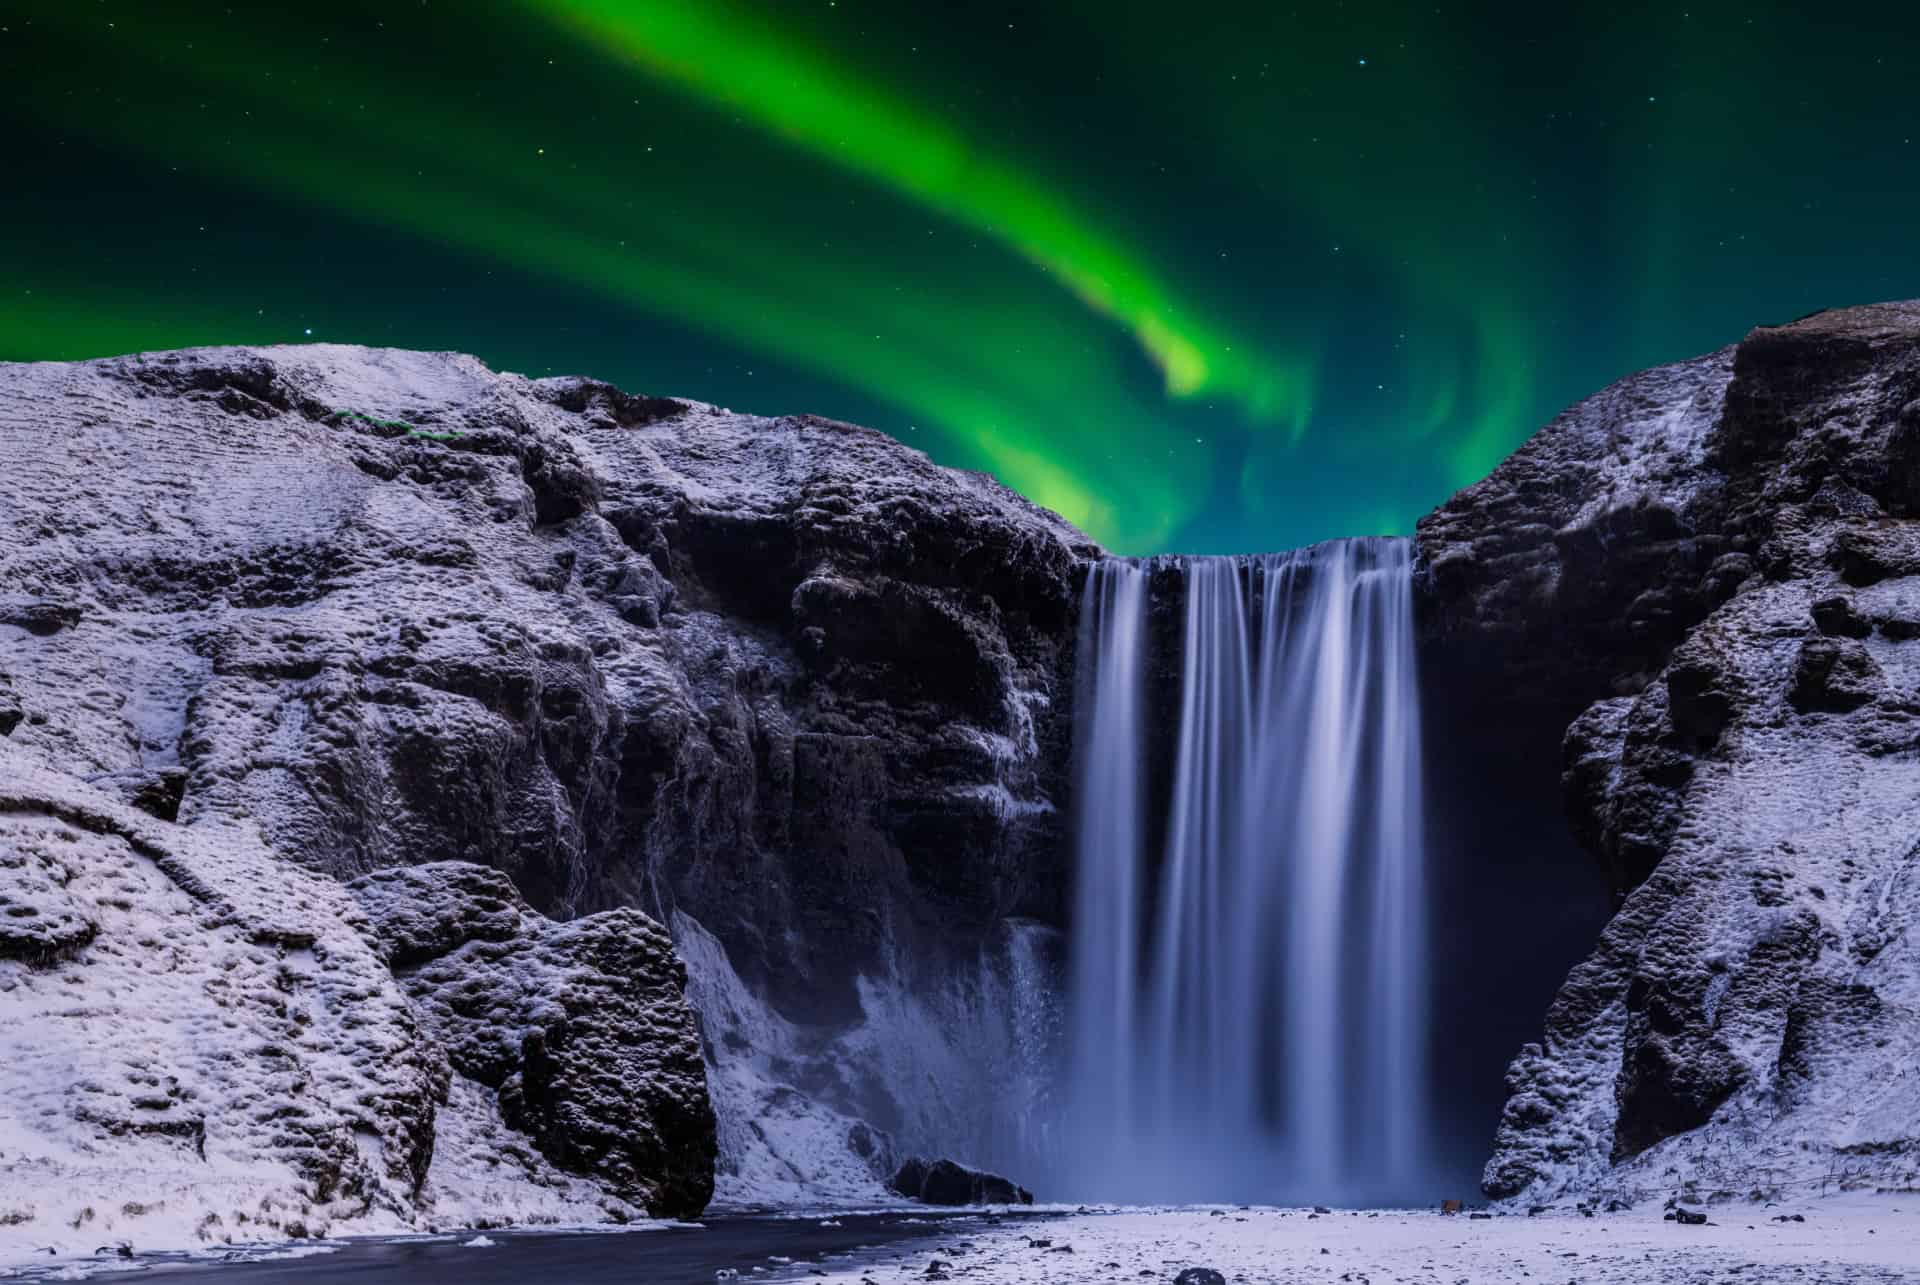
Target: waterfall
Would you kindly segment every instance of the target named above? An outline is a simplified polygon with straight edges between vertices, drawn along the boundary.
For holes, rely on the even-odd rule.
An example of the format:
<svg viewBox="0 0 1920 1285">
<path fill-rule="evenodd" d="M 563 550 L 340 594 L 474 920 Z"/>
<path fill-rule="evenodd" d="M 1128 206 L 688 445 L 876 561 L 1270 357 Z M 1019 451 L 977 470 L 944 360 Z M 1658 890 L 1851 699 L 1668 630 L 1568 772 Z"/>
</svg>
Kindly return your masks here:
<svg viewBox="0 0 1920 1285">
<path fill-rule="evenodd" d="M 1365 538 L 1254 559 L 1199 558 L 1143 564 L 1110 559 L 1092 569 L 1083 606 L 1069 1128 L 1063 1181 L 1078 1197 L 1141 1200 L 1418 1199 L 1426 1126 L 1426 971 L 1418 698 L 1412 652 L 1410 546 L 1403 540 Z M 1148 585 L 1157 570 L 1184 574 L 1185 616 L 1178 657 L 1153 655 Z M 1154 742 L 1172 734 L 1171 781 L 1148 778 Z M 1178 688 L 1152 682 L 1155 662 L 1177 666 Z M 1149 833 L 1150 800 L 1164 798 L 1165 830 Z"/>
<path fill-rule="evenodd" d="M 1073 1068 L 1070 1079 L 1075 1119 L 1130 1118 L 1135 1112 L 1132 1075 L 1108 1050 L 1135 1047 L 1137 1016 L 1132 984 L 1137 968 L 1144 801 L 1140 788 L 1146 576 L 1139 566 L 1111 559 L 1091 569 L 1084 595 L 1079 652 L 1082 662 L 1079 709 L 1084 711 L 1077 747 L 1077 795 L 1086 802 L 1077 818 L 1077 850 L 1081 869 L 1093 869 L 1088 856 L 1095 853 L 1099 878 L 1078 878 L 1071 966 L 1075 979 L 1129 979 L 1128 985 L 1075 986 L 1072 1020 Z"/>
</svg>

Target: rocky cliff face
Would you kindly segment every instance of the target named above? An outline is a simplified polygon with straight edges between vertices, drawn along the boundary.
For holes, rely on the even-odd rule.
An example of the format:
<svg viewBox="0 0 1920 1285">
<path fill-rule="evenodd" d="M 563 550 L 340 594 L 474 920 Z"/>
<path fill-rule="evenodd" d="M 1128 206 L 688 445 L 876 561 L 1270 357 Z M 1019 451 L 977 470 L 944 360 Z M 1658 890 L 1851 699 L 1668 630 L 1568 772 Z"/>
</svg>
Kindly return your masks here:
<svg viewBox="0 0 1920 1285">
<path fill-rule="evenodd" d="M 1704 1194 L 1920 1181 L 1920 1099 L 1910 1072 L 1920 1048 L 1920 480 L 1920 304 L 1842 310 L 1755 332 L 1733 349 L 1631 378 L 1565 413 L 1487 478 L 1420 523 L 1429 642 L 1503 721 L 1567 717 L 1564 782 L 1573 827 L 1610 876 L 1620 907 L 1591 956 L 1568 977 L 1547 1016 L 1544 1038 L 1516 1058 L 1486 1189 L 1496 1197 L 1691 1189 Z"/>
<path fill-rule="evenodd" d="M 891 1169 L 890 1133 L 919 1150 L 963 1148 L 990 1133 L 1011 1030 L 1020 941 L 1060 918 L 1060 816 L 1076 565 L 1097 551 L 1072 528 L 984 477 L 943 470 L 881 434 L 815 419 L 761 419 L 571 379 L 527 381 L 455 355 L 312 347 L 204 350 L 0 372 L 0 737 L 25 759 L 148 814 L 168 834 L 241 823 L 276 859 L 356 885 L 418 1022 L 450 1053 L 457 1093 L 477 1084 L 544 1159 L 678 1212 L 697 1204 L 701 1107 L 688 1089 L 649 1103 L 605 1102 L 579 1066 L 593 1042 L 685 1082 L 684 1050 L 654 1051 L 574 1020 L 577 1008 L 606 1009 L 579 969 L 629 970 L 634 1015 L 679 1002 L 649 921 L 679 925 L 702 993 L 725 994 L 703 1032 L 722 1124 L 721 1184 L 735 1198 L 830 1171 L 871 1192 Z M 399 880 L 380 871 L 450 862 L 476 863 L 508 876 L 527 906 L 471 876 Z M 422 929 L 389 909 L 402 890 L 454 924 Z M 593 928 L 526 926 L 603 910 L 628 917 Z M 489 1017 L 479 1030 L 450 1016 L 474 987 Z M 655 1121 L 658 1145 L 614 1139 L 637 1120 Z M 775 1101 L 789 1128 L 747 1130 Z M 532 964 L 494 977 L 500 952 L 520 951 Z M 848 1048 L 886 1049 L 850 1074 Z"/>
</svg>

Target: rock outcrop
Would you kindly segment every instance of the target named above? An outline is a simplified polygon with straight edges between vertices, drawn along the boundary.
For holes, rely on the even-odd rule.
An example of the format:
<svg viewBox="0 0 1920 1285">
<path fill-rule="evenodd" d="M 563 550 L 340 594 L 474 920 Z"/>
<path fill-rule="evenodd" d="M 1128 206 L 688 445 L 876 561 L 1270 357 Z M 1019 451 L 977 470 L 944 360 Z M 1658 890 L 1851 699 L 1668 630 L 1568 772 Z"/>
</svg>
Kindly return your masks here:
<svg viewBox="0 0 1920 1285">
<path fill-rule="evenodd" d="M 1007 1039 L 1001 996 L 1008 917 L 1061 920 L 1061 826 L 1076 568 L 1097 550 L 1068 525 L 983 476 L 944 470 L 882 434 L 813 418 L 765 419 L 571 379 L 526 380 L 456 355 L 317 346 L 189 351 L 81 363 L 0 365 L 0 736 L 24 754 L 185 832 L 242 822 L 280 859 L 346 882 L 400 867 L 463 861 L 502 872 L 530 908 L 436 910 L 447 922 L 398 924 L 382 910 L 411 999 L 483 1092 L 535 1139 L 537 1156 L 686 1210 L 702 1187 L 696 1174 L 649 1170 L 701 1127 L 691 1097 L 672 1092 L 642 1111 L 689 1108 L 652 1141 L 614 1142 L 633 1121 L 605 1098 L 543 1014 L 597 996 L 598 976 L 632 968 L 650 994 L 670 991 L 654 921 L 698 929 L 705 986 L 739 996 L 742 1019 L 786 1032 L 781 1051 L 714 1080 L 723 1118 L 777 1095 L 808 1121 L 804 1158 L 775 1138 L 723 1127 L 756 1155 L 722 1154 L 722 1183 L 824 1168 L 883 1180 L 860 1138 L 963 1147 L 993 1098 L 972 1055 Z M 44 891 L 45 921 L 6 950 L 54 955 L 83 949 L 89 920 Z M 487 988 L 489 1033 L 430 1016 L 459 985 Z M 512 949 L 538 966 L 512 980 L 455 978 L 459 962 Z M 649 1050 L 636 1029 L 607 1052 L 685 1069 L 682 1033 Z M 716 1019 L 703 1032 L 712 1065 L 765 1048 Z M 628 917 L 593 929 L 539 924 L 532 911 L 563 921 L 608 910 Z M 844 1070 L 846 1043 L 889 1050 L 855 1075 Z M 949 1086 L 939 1105 L 911 1099 L 931 1075 Z M 554 994 L 516 991 L 536 973 Z"/>
<path fill-rule="evenodd" d="M 714 1132 L 693 1017 L 666 933 L 634 911 L 613 911 L 555 925 L 525 907 L 495 871 L 452 864 L 375 875 L 351 889 L 279 857 L 246 821 L 165 824 L 0 742 L 0 1022 L 8 1049 L 0 1073 L 0 1225 L 6 1241 L 75 1251 L 122 1243 L 152 1247 L 516 1222 L 685 1216 L 703 1209 L 712 1190 Z"/>
<path fill-rule="evenodd" d="M 1485 1187 L 1495 1197 L 1690 1189 L 1701 1194 L 1911 1184 L 1920 1179 L 1920 1098 L 1911 1074 L 1920 1043 L 1920 647 L 1920 303 L 1841 310 L 1754 332 L 1733 349 L 1629 379 L 1560 416 L 1490 476 L 1420 523 L 1428 638 L 1458 671 L 1509 718 L 1574 716 L 1565 736 L 1566 796 L 1573 826 L 1610 876 L 1620 907 L 1592 955 L 1569 976 L 1547 1016 L 1544 1038 L 1518 1056 Z"/>
<path fill-rule="evenodd" d="M 498 870 L 452 862 L 377 871 L 350 884 L 423 1026 L 445 1050 L 453 1070 L 495 1092 L 504 1122 L 533 1139 L 539 1151 L 559 1169 L 595 1176 L 621 1198 L 658 1216 L 693 1218 L 713 1196 L 715 1130 L 694 1014 L 685 999 L 686 975 L 664 927 L 627 907 L 557 924 L 532 910 Z"/>
<path fill-rule="evenodd" d="M 924 1203 L 946 1206 L 1002 1204 L 1033 1204 L 1032 1194 L 1000 1175 L 971 1169 L 947 1159 L 916 1158 L 905 1161 L 889 1180 L 888 1187 L 895 1194 Z"/>
</svg>

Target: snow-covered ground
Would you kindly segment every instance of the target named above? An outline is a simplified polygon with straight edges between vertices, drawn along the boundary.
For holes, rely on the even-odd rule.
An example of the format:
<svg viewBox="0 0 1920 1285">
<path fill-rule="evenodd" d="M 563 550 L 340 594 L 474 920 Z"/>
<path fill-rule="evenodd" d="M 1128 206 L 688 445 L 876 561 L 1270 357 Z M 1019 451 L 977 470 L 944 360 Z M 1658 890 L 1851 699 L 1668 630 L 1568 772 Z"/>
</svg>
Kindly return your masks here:
<svg viewBox="0 0 1920 1285">
<path fill-rule="evenodd" d="M 1176 1208 L 1078 1214 L 1050 1222 L 970 1228 L 965 1235 L 895 1247 L 855 1265 L 829 1265 L 826 1280 L 852 1283 L 936 1279 L 1069 1285 L 1174 1279 L 1188 1267 L 1212 1268 L 1229 1282 L 1348 1285 L 1648 1285 L 1667 1282 L 1739 1282 L 1743 1285 L 1880 1285 L 1887 1282 L 1920 1282 L 1920 1192 L 1765 1205 L 1709 1207 L 1705 1226 L 1664 1221 L 1659 1207 L 1595 1217 L 1509 1214 L 1483 1219 L 1423 1212 Z"/>
<path fill-rule="evenodd" d="M 1106 1209 L 1090 1212 L 924 1210 L 925 1217 L 795 1214 L 790 1235 L 779 1230 L 783 1219 L 718 1220 L 698 1238 L 650 1248 L 673 1254 L 674 1279 L 706 1279 L 720 1263 L 744 1279 L 878 1285 L 946 1279 L 992 1285 L 1112 1285 L 1117 1282 L 1173 1282 L 1189 1268 L 1211 1269 L 1233 1285 L 1801 1285 L 1920 1285 L 1920 1192 L 1708 1207 L 1704 1226 L 1664 1221 L 1659 1206 L 1587 1218 L 1565 1212 L 1473 1218 L 1420 1211 L 1337 1211 L 1220 1207 Z M 0 1267 L 0 1278 L 74 1280 L 195 1261 L 244 1264 L 321 1254 L 309 1275 L 317 1285 L 364 1278 L 371 1267 L 396 1285 L 444 1278 L 445 1254 L 406 1263 L 386 1256 L 378 1244 L 335 1242 L 204 1249 L 195 1255 L 128 1262 L 111 1257 L 21 1260 Z M 582 1229 L 565 1254 L 566 1280 L 625 1281 L 653 1261 L 605 1228 Z M 554 1264 L 552 1228 L 542 1238 L 507 1232 L 405 1238 Z M 821 1243 L 822 1230 L 842 1227 L 866 1248 Z"/>
</svg>

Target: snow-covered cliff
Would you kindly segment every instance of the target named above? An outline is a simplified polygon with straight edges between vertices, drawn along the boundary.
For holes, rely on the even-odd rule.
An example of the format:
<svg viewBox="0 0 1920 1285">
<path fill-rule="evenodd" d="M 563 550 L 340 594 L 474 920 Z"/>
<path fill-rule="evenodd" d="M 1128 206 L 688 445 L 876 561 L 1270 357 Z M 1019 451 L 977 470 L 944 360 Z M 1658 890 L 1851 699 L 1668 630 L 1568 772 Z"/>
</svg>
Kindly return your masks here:
<svg viewBox="0 0 1920 1285">
<path fill-rule="evenodd" d="M 23 1055 L 0 1067 L 0 1239 L 72 1245 L 452 1223 L 686 1214 L 706 1202 L 873 1197 L 898 1154 L 930 1150 L 1013 1172 L 1045 1103 L 1065 901 L 1074 601 L 1091 542 L 987 478 L 941 469 L 882 434 L 811 418 L 763 419 L 573 379 L 525 380 L 459 356 L 308 345 L 0 368 L 0 1022 Z M 1487 734 L 1564 739 L 1571 822 L 1611 882 L 1620 908 L 1513 1065 L 1487 1189 L 1527 1199 L 1625 1189 L 1916 1182 L 1920 1104 L 1910 1071 L 1920 1038 L 1920 626 L 1920 305 L 1883 305 L 1756 331 L 1736 348 L 1630 378 L 1573 409 L 1419 526 L 1422 671 Z"/>
<path fill-rule="evenodd" d="M 245 833 L 258 895 L 291 907 L 338 905 L 350 881 L 367 921 L 348 925 L 367 976 L 344 988 L 390 1005 L 422 1067 L 408 1115 L 340 1125 L 394 1133 L 392 1217 L 444 1218 L 443 1171 L 489 1149 L 504 1156 L 495 1217 L 548 1216 L 553 1166 L 587 1180 L 620 1211 L 697 1212 L 716 1178 L 706 1090 L 682 1057 L 693 1028 L 662 926 L 677 926 L 698 994 L 718 997 L 700 1034 L 723 1124 L 717 1181 L 728 1200 L 878 1192 L 897 1145 L 987 1159 L 1008 1126 L 1015 1059 L 974 1056 L 1016 1044 L 1014 941 L 1059 918 L 1066 675 L 1076 566 L 1096 549 L 1072 528 L 982 476 L 944 470 L 882 434 L 817 419 L 760 419 L 574 379 L 526 380 L 457 355 L 321 346 L 193 351 L 0 371 L 0 740 L 15 767 L 112 805 L 183 850 Z M 110 948 L 138 957 L 142 935 L 80 934 L 41 867 L 20 865 L 58 948 L 11 951 L 10 988 L 90 995 Z M 0 1166 L 118 1135 L 65 1107 L 10 1116 Z M 85 1074 L 86 1047 L 49 1034 L 47 1083 Z M 207 1054 L 273 1062 L 285 1041 L 236 1035 L 237 1048 Z M 231 1117 L 204 1112 L 208 1156 L 227 1155 Z M 286 1190 L 337 1191 L 294 1164 Z M 458 1117 L 460 1140 L 429 1148 L 436 1127 Z M 589 1083 L 587 1062 L 604 1054 L 607 1084 Z"/>
<path fill-rule="evenodd" d="M 1564 776 L 1571 824 L 1610 876 L 1620 909 L 1547 1013 L 1544 1038 L 1518 1055 L 1485 1187 L 1492 1195 L 1539 1199 L 1570 1193 L 1801 1191 L 1920 1183 L 1920 732 L 1920 303 L 1847 309 L 1755 331 L 1733 349 L 1631 378 L 1566 412 L 1493 473 L 1420 524 L 1428 575 L 1427 636 L 1445 671 L 1482 688 L 1490 719 L 1566 721 Z"/>
</svg>

